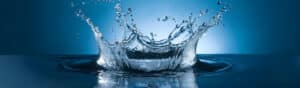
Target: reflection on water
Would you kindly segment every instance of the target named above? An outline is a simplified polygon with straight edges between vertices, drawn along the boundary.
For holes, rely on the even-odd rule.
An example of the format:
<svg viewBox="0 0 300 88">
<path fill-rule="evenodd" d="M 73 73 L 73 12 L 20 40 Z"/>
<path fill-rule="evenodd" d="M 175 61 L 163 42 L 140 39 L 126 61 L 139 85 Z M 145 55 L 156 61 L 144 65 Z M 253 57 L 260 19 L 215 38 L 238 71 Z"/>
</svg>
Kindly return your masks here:
<svg viewBox="0 0 300 88">
<path fill-rule="evenodd" d="M 190 69 L 184 72 L 169 73 L 161 75 L 158 75 L 146 73 L 136 73 L 132 74 L 124 73 L 120 73 L 112 71 L 107 71 L 99 72 L 98 77 L 98 85 L 94 88 L 198 88 L 196 84 L 195 78 L 195 74 L 193 70 L 194 69 Z"/>
<path fill-rule="evenodd" d="M 63 56 L 59 57 L 47 56 L 2 56 L 0 58 L 0 88 L 119 88 L 117 87 L 126 88 L 165 88 L 172 87 L 176 88 L 180 87 L 185 88 L 256 88 L 298 88 L 300 79 L 300 57 L 273 55 L 275 56 L 261 55 L 200 55 L 202 59 L 207 59 L 214 60 L 217 62 L 223 61 L 228 62 L 234 66 L 229 70 L 218 72 L 207 71 L 218 65 L 207 67 L 203 63 L 194 69 L 189 69 L 184 72 L 173 72 L 151 73 L 135 73 L 117 72 L 101 70 L 93 70 L 94 65 L 91 63 L 95 62 L 91 59 L 97 60 L 97 56 L 84 55 L 80 56 Z M 74 64 L 78 64 L 71 67 L 75 68 L 78 67 L 76 71 L 69 68 L 61 69 L 61 63 L 63 59 L 63 65 L 66 65 L 65 60 Z M 84 72 L 83 69 L 92 71 L 91 74 Z M 207 72 L 200 72 L 199 69 L 204 69 L 205 67 Z M 73 59 L 71 61 L 67 59 Z"/>
<path fill-rule="evenodd" d="M 72 71 L 88 73 L 96 73 L 97 81 L 97 85 L 95 85 L 95 88 L 198 88 L 197 82 L 197 78 L 201 77 L 214 76 L 219 74 L 230 68 L 231 68 L 231 64 L 229 64 L 225 62 L 217 60 L 213 60 L 213 58 L 207 59 L 209 58 L 200 57 L 204 59 L 200 59 L 198 56 L 197 62 L 193 67 L 182 70 L 171 71 L 165 70 L 167 71 L 151 72 L 142 72 L 135 70 L 129 69 L 125 71 L 108 70 L 104 69 L 98 65 L 97 65 L 96 61 L 97 61 L 96 57 L 92 57 L 94 58 L 84 58 L 86 59 L 80 58 L 74 58 L 70 60 L 65 61 L 63 64 L 64 68 L 68 70 L 68 71 Z"/>
</svg>

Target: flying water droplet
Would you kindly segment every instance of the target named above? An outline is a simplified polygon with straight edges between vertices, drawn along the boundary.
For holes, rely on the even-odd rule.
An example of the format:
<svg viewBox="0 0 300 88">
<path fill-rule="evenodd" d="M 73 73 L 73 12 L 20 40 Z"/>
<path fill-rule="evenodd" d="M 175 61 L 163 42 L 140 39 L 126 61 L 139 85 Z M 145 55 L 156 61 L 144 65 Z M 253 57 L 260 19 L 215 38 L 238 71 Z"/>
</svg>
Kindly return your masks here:
<svg viewBox="0 0 300 88">
<path fill-rule="evenodd" d="M 169 18 L 170 17 L 166 16 L 161 20 L 164 22 L 169 20 Z"/>
</svg>

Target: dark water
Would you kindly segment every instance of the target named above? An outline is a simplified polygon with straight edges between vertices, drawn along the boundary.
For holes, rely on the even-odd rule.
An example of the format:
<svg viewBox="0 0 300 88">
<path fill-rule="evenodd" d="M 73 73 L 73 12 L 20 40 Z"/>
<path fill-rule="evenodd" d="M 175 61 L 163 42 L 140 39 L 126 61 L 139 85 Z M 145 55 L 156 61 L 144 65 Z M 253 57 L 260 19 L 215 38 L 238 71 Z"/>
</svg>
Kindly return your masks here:
<svg viewBox="0 0 300 88">
<path fill-rule="evenodd" d="M 253 55 L 198 55 L 199 58 L 206 59 L 212 59 L 214 60 L 228 62 L 232 64 L 231 69 L 225 71 L 213 73 L 198 71 L 192 69 L 182 72 L 154 73 L 123 73 L 111 71 L 102 71 L 98 73 L 94 72 L 90 72 L 93 68 L 85 70 L 87 72 L 79 72 L 67 70 L 62 68 L 61 62 L 71 58 L 95 58 L 96 56 L 89 55 L 73 56 L 32 56 L 10 55 L 2 55 L 0 61 L 0 88 L 114 88 L 118 87 L 123 88 L 174 88 L 178 87 L 185 88 L 269 88 L 267 87 L 276 88 L 299 88 L 300 76 L 300 58 L 299 56 Z M 93 67 L 93 65 L 86 65 L 86 67 Z"/>
</svg>

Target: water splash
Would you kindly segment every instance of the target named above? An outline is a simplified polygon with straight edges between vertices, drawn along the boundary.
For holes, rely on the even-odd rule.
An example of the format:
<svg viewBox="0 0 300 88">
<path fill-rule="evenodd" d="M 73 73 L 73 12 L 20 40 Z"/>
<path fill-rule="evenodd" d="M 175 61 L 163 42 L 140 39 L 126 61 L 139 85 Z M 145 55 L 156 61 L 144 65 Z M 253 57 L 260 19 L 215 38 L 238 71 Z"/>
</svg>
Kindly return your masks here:
<svg viewBox="0 0 300 88">
<path fill-rule="evenodd" d="M 108 42 L 103 38 L 102 34 L 99 30 L 99 27 L 95 25 L 91 19 L 83 13 L 82 9 L 78 8 L 75 9 L 75 14 L 86 22 L 90 26 L 98 45 L 100 52 L 100 56 L 97 63 L 104 68 L 110 70 L 122 70 L 129 69 L 148 72 L 152 71 L 171 70 L 176 70 L 181 69 L 188 68 L 192 66 L 196 63 L 196 51 L 197 45 L 199 38 L 211 28 L 221 23 L 223 14 L 227 12 L 227 5 L 220 0 L 216 3 L 220 6 L 220 11 L 210 19 L 208 21 L 204 22 L 200 20 L 201 17 L 208 13 L 208 9 L 201 11 L 196 16 L 192 13 L 185 19 L 179 22 L 173 17 L 165 16 L 161 18 L 157 18 L 157 21 L 167 22 L 168 21 L 172 21 L 176 24 L 172 31 L 169 34 L 167 38 L 159 40 L 154 39 L 156 34 L 152 33 L 148 36 L 142 33 L 136 25 L 134 15 L 132 14 L 133 10 L 131 7 L 124 11 L 121 4 L 121 0 L 113 1 L 115 0 L 104 0 L 110 2 L 116 2 L 115 7 L 116 21 L 123 32 L 123 36 L 121 41 L 117 41 L 113 43 Z M 83 1 L 80 5 L 86 5 L 87 3 Z M 75 7 L 74 3 L 70 4 L 74 9 Z"/>
</svg>

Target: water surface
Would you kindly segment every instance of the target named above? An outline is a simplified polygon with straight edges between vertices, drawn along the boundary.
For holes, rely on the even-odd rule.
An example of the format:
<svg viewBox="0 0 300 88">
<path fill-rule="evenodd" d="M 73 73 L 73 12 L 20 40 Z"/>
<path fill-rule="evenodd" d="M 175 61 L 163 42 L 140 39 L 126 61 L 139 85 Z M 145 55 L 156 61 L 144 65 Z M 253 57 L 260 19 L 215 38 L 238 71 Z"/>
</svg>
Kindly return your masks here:
<svg viewBox="0 0 300 88">
<path fill-rule="evenodd" d="M 286 56 L 264 55 L 197 55 L 204 59 L 209 59 L 228 62 L 232 64 L 232 68 L 228 70 L 212 74 L 197 72 L 190 70 L 190 71 L 166 74 L 164 76 L 152 74 L 137 74 L 119 75 L 114 72 L 104 72 L 94 73 L 69 71 L 61 68 L 61 61 L 66 60 L 63 58 L 91 58 L 98 57 L 93 55 L 68 56 L 31 56 L 9 55 L 2 55 L 0 58 L 0 78 L 0 87 L 3 88 L 100 88 L 107 87 L 136 88 L 166 88 L 170 87 L 175 88 L 185 87 L 198 88 L 264 88 L 268 87 L 277 88 L 296 88 L 300 85 L 298 84 L 300 77 L 300 58 L 296 56 Z"/>
</svg>

